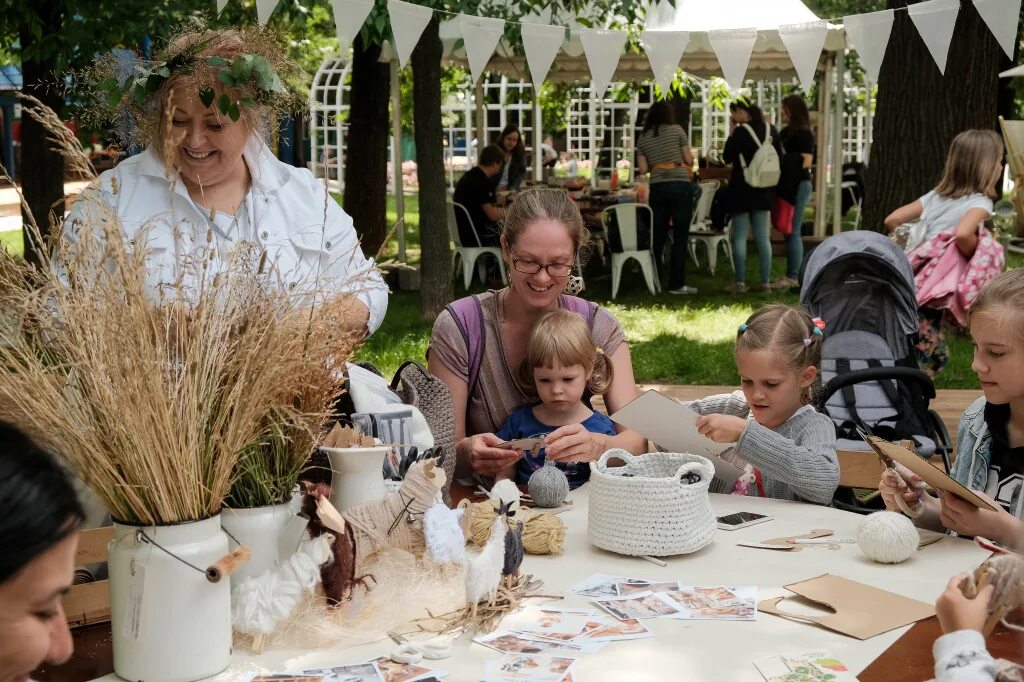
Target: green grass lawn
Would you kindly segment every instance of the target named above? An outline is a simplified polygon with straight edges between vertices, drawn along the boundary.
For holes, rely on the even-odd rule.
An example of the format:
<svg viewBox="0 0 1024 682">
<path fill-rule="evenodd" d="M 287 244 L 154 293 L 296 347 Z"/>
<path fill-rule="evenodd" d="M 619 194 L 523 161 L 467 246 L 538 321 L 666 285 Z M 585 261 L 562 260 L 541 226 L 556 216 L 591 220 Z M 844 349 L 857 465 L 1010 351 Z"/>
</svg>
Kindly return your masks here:
<svg viewBox="0 0 1024 682">
<path fill-rule="evenodd" d="M 621 322 L 630 346 L 637 382 L 718 385 L 739 385 L 732 354 L 737 326 L 758 307 L 773 301 L 798 303 L 796 292 L 732 295 L 721 292 L 732 278 L 728 262 L 721 262 L 714 278 L 703 268 L 689 268 L 688 283 L 701 291 L 697 296 L 676 296 L 665 293 L 653 296 L 646 290 L 638 268 L 626 267 L 617 300 L 610 301 L 610 276 L 608 268 L 592 261 L 586 273 L 587 290 L 583 295 L 608 307 Z M 360 350 L 358 358 L 373 362 L 388 376 L 406 359 L 424 359 L 431 326 L 419 321 L 419 298 L 417 292 L 397 292 L 390 297 L 388 314 L 382 327 Z M 972 353 L 970 337 L 964 332 L 950 337 L 950 363 L 935 381 L 938 388 L 978 389 L 977 378 L 970 368 Z M 752 252 L 748 252 L 748 282 L 757 282 L 757 265 Z M 773 258 L 773 277 L 781 276 L 784 266 L 784 257 Z M 1009 267 L 1024 267 L 1024 257 L 1008 253 Z M 470 292 L 484 291 L 484 287 L 475 282 Z M 456 296 L 465 295 L 465 291 L 457 283 Z"/>
</svg>

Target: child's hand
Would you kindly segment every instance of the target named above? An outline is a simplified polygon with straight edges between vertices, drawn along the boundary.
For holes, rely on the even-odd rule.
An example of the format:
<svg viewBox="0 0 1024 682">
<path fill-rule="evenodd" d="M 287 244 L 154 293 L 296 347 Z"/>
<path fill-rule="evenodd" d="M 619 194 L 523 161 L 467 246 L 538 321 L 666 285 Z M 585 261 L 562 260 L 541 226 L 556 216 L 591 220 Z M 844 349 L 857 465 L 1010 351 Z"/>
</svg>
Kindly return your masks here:
<svg viewBox="0 0 1024 682">
<path fill-rule="evenodd" d="M 696 422 L 699 433 L 715 442 L 722 443 L 732 443 L 738 441 L 748 424 L 747 420 L 739 417 L 719 414 L 711 414 L 699 417 Z"/>
<path fill-rule="evenodd" d="M 972 504 L 950 493 L 941 493 L 940 499 L 939 520 L 945 527 L 964 535 L 986 537 L 1008 546 L 1017 546 L 1024 531 L 1024 523 L 1004 510 L 1001 505 L 983 493 L 973 491 L 980 497 L 993 506 L 997 511 L 979 509 Z"/>
<path fill-rule="evenodd" d="M 559 427 L 545 437 L 545 457 L 554 461 L 571 462 L 583 462 L 596 461 L 607 448 L 604 447 L 604 435 L 588 432 L 579 422 Z"/>
<path fill-rule="evenodd" d="M 936 603 L 936 613 L 943 631 L 946 634 L 960 630 L 975 630 L 980 632 L 983 628 L 988 616 L 988 607 L 994 588 L 991 584 L 980 590 L 974 599 L 968 599 L 961 591 L 959 586 L 967 576 L 957 575 L 950 579 L 945 590 L 939 597 Z"/>
</svg>

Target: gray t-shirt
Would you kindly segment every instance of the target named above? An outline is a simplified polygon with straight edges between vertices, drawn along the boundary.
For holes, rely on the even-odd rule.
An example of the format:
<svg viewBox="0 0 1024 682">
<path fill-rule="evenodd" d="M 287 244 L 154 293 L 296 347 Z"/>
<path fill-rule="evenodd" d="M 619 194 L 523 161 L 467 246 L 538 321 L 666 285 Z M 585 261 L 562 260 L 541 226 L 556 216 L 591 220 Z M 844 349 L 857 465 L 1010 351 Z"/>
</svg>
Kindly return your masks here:
<svg viewBox="0 0 1024 682">
<path fill-rule="evenodd" d="M 956 198 L 942 197 L 933 190 L 920 198 L 923 209 L 921 219 L 926 225 L 926 232 L 924 236 L 924 241 L 930 240 L 942 232 L 955 229 L 968 211 L 974 208 L 982 208 L 991 216 L 993 209 L 993 203 L 990 198 L 980 193 L 976 193 L 965 197 Z"/>
<path fill-rule="evenodd" d="M 681 126 L 674 124 L 657 126 L 642 133 L 637 143 L 637 153 L 644 156 L 651 171 L 651 183 L 674 181 L 690 181 L 690 169 L 684 165 L 682 149 L 689 144 L 686 133 Z M 669 164 L 673 166 L 658 168 Z"/>
</svg>

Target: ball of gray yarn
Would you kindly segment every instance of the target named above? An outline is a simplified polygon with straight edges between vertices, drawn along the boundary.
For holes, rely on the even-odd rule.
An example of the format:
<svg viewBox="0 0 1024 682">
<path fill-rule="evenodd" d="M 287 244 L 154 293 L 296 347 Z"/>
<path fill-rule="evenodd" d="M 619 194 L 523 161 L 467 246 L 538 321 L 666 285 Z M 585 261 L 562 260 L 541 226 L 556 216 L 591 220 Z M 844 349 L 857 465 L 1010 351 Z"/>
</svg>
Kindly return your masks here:
<svg viewBox="0 0 1024 682">
<path fill-rule="evenodd" d="M 545 465 L 532 474 L 528 482 L 528 489 L 535 505 L 539 507 L 552 508 L 560 506 L 567 496 L 569 491 L 569 485 L 566 475 L 550 461 L 546 461 Z"/>
</svg>

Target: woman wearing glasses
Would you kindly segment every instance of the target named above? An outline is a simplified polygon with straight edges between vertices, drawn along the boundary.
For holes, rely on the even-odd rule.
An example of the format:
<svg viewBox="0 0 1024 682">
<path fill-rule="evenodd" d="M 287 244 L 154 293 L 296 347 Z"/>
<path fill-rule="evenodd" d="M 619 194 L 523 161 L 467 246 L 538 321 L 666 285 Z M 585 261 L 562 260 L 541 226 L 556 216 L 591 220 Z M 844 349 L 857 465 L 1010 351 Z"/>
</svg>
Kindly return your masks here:
<svg viewBox="0 0 1024 682">
<path fill-rule="evenodd" d="M 510 286 L 455 301 L 435 319 L 428 358 L 430 371 L 450 388 L 455 409 L 457 453 L 460 466 L 489 477 L 515 463 L 523 453 L 495 447 L 502 441 L 495 434 L 511 413 L 531 399 L 513 376 L 524 357 L 532 324 L 545 313 L 562 307 L 587 319 L 594 342 L 611 361 L 614 379 L 602 395 L 610 414 L 637 396 L 630 354 L 620 324 L 609 311 L 585 300 L 562 294 L 574 267 L 590 236 L 577 208 L 563 191 L 535 189 L 521 193 L 506 211 L 501 239 L 503 258 L 510 266 Z M 578 423 L 555 429 L 544 438 L 547 457 L 563 463 L 596 461 L 607 449 L 618 447 L 640 454 L 647 444 L 640 434 L 617 427 L 617 436 L 589 433 Z"/>
</svg>

